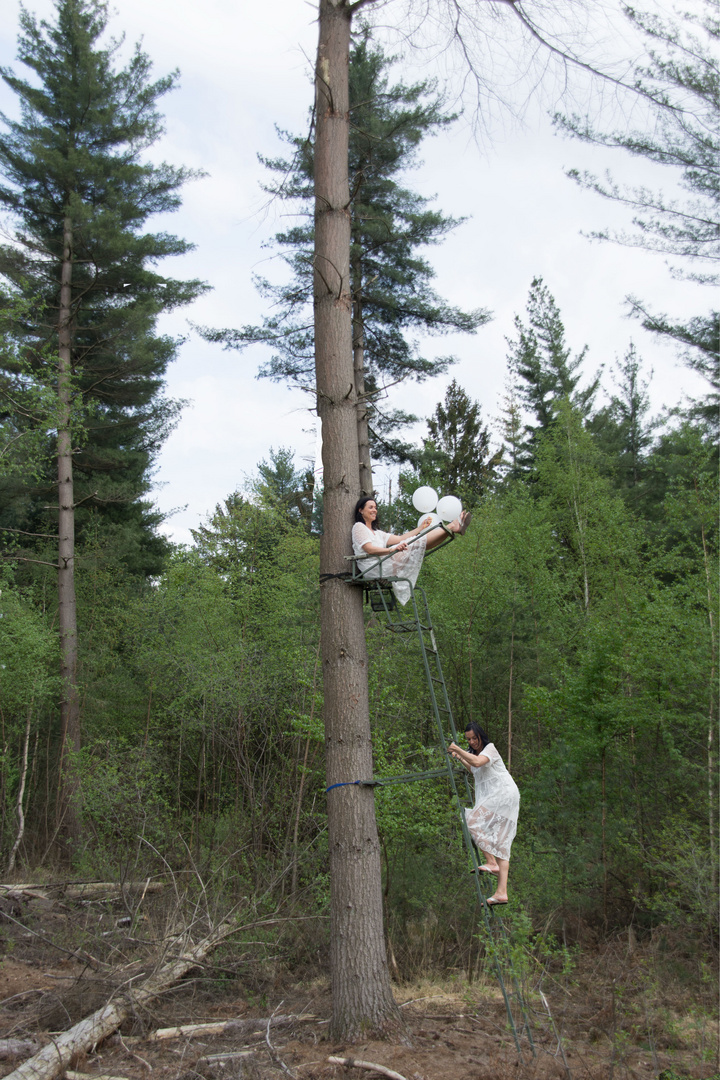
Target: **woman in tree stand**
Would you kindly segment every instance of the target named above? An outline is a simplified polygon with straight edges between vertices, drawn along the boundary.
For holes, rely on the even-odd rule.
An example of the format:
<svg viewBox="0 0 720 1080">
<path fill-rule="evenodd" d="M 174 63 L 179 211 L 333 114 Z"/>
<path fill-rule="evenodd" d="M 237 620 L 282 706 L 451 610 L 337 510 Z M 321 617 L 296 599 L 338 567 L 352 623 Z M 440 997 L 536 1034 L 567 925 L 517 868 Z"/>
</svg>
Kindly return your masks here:
<svg viewBox="0 0 720 1080">
<path fill-rule="evenodd" d="M 376 500 L 370 496 L 364 496 L 356 503 L 352 534 L 353 554 L 359 557 L 365 554 L 377 556 L 393 555 L 385 560 L 362 559 L 356 564 L 365 577 L 401 577 L 409 580 L 393 582 L 393 590 L 400 603 L 406 604 L 410 597 L 410 582 L 414 585 L 417 579 L 425 552 L 439 546 L 447 537 L 447 533 L 443 528 L 437 527 L 425 535 L 413 541 L 432 522 L 430 515 L 416 528 L 398 536 L 380 530 L 378 522 L 378 510 Z M 470 514 L 464 511 L 446 527 L 449 531 L 460 535 L 464 534 L 470 522 Z"/>
<path fill-rule="evenodd" d="M 489 906 L 503 905 L 508 903 L 507 885 L 511 844 L 516 834 L 520 797 L 517 786 L 508 772 L 497 750 L 486 733 L 475 721 L 471 721 L 464 733 L 471 750 L 467 752 L 452 741 L 447 751 L 473 773 L 475 784 L 475 803 L 472 809 L 465 810 L 466 824 L 475 843 L 485 857 L 486 863 L 478 867 L 478 872 L 497 875 L 497 886 L 493 895 L 486 900 Z"/>
</svg>

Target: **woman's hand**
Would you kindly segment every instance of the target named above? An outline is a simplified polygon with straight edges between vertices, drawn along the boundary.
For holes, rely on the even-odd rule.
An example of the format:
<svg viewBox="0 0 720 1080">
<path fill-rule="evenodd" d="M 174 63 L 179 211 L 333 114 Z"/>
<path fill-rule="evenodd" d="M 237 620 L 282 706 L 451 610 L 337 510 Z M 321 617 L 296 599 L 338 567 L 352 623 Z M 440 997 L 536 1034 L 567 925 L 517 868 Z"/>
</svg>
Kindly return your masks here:
<svg viewBox="0 0 720 1080">
<path fill-rule="evenodd" d="M 390 553 L 407 550 L 409 544 L 403 540 L 397 544 L 387 549 L 389 554 Z"/>
<path fill-rule="evenodd" d="M 460 759 L 461 748 L 454 742 L 451 742 L 448 748 L 448 752 L 457 759 Z"/>
</svg>

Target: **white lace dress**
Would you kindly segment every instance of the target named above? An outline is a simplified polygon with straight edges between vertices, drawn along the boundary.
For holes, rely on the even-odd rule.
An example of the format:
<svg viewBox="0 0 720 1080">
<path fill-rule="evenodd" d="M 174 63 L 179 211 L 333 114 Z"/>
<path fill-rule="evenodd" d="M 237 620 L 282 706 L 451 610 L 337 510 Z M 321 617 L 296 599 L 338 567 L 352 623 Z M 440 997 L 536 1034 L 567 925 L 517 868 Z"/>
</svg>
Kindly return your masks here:
<svg viewBox="0 0 720 1080">
<path fill-rule="evenodd" d="M 519 790 L 506 768 L 498 751 L 492 743 L 487 743 L 479 753 L 489 758 L 487 763 L 471 770 L 475 780 L 475 803 L 473 808 L 465 810 L 466 821 L 471 835 L 478 848 L 493 855 L 497 858 L 509 859 L 512 842 L 516 834 L 520 800 Z"/>
<path fill-rule="evenodd" d="M 411 592 L 409 582 L 414 586 L 420 570 L 426 549 L 426 536 L 411 541 L 405 550 L 399 551 L 388 557 L 378 556 L 369 556 L 358 561 L 357 566 L 365 578 L 386 578 L 399 577 L 409 580 L 393 581 L 392 588 L 399 602 L 404 605 L 410 600 Z M 363 523 L 355 523 L 352 530 L 353 555 L 360 556 L 364 555 L 363 545 L 368 543 L 387 548 L 389 534 L 378 529 L 372 530 Z"/>
</svg>

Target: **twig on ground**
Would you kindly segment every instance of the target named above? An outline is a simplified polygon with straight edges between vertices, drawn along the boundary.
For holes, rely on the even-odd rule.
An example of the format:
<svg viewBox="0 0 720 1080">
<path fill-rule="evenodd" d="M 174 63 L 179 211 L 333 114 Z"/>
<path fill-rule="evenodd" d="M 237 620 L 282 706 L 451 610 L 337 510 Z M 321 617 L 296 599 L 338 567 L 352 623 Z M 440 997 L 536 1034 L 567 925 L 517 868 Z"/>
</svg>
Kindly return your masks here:
<svg viewBox="0 0 720 1080">
<path fill-rule="evenodd" d="M 46 944 L 67 955 L 73 958 L 78 959 L 87 964 L 95 970 L 101 967 L 109 967 L 86 952 L 69 950 L 57 944 L 45 934 L 33 930 L 22 923 L 7 912 L 3 912 L 3 916 L 18 926 L 29 935 L 37 937 Z"/>
<path fill-rule="evenodd" d="M 539 988 L 539 993 L 544 1006 L 546 1010 L 552 1026 L 553 1031 L 557 1040 L 558 1049 L 561 1055 L 566 1074 L 568 1080 L 572 1080 L 572 1075 L 565 1053 L 562 1038 L 558 1031 L 548 1003 L 543 991 Z"/>
<path fill-rule="evenodd" d="M 395 1071 L 378 1064 L 363 1061 L 351 1058 L 328 1057 L 328 1062 L 345 1066 L 348 1068 L 356 1068 L 374 1071 L 388 1078 L 388 1080 L 407 1080 L 402 1075 Z"/>
<path fill-rule="evenodd" d="M 90 1074 L 68 1069 L 65 1073 L 67 1080 L 127 1080 L 127 1078 L 108 1074 Z"/>
<path fill-rule="evenodd" d="M 45 990 L 41 988 L 32 988 L 10 996 L 4 999 L 0 1000 L 0 1008 L 15 1000 L 32 995 L 41 995 L 45 993 Z"/>
<path fill-rule="evenodd" d="M 140 1063 L 147 1071 L 152 1072 L 153 1068 L 149 1062 L 141 1056 L 130 1049 L 124 1040 L 122 1034 L 118 1033 L 118 1039 L 125 1052 L 132 1058 Z"/>
<path fill-rule="evenodd" d="M 275 1064 L 279 1065 L 283 1071 L 285 1073 L 294 1080 L 297 1080 L 296 1074 L 289 1068 L 281 1058 L 273 1046 L 270 1039 L 270 1029 L 273 1018 L 283 1003 L 282 1000 L 268 1019 L 267 1024 L 265 1038 L 271 1057 Z"/>
<path fill-rule="evenodd" d="M 249 1048 L 242 1050 L 206 1055 L 197 1059 L 196 1065 L 206 1064 L 210 1065 L 252 1056 L 256 1054 L 256 1048 Z"/>
</svg>

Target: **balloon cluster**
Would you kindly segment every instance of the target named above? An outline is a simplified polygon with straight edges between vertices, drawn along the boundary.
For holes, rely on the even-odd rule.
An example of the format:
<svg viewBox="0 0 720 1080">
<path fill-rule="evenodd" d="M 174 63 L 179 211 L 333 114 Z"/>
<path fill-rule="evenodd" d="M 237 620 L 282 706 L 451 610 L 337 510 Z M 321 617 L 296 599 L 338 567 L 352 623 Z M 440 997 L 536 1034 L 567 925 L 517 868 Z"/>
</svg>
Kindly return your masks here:
<svg viewBox="0 0 720 1080">
<path fill-rule="evenodd" d="M 432 520 L 431 524 L 436 526 L 440 521 L 447 522 L 452 521 L 459 517 L 462 511 L 462 503 L 458 498 L 452 495 L 448 495 L 439 499 L 435 490 L 427 485 L 415 490 L 412 497 L 414 507 L 422 513 L 418 521 L 418 527 L 430 516 Z"/>
</svg>

